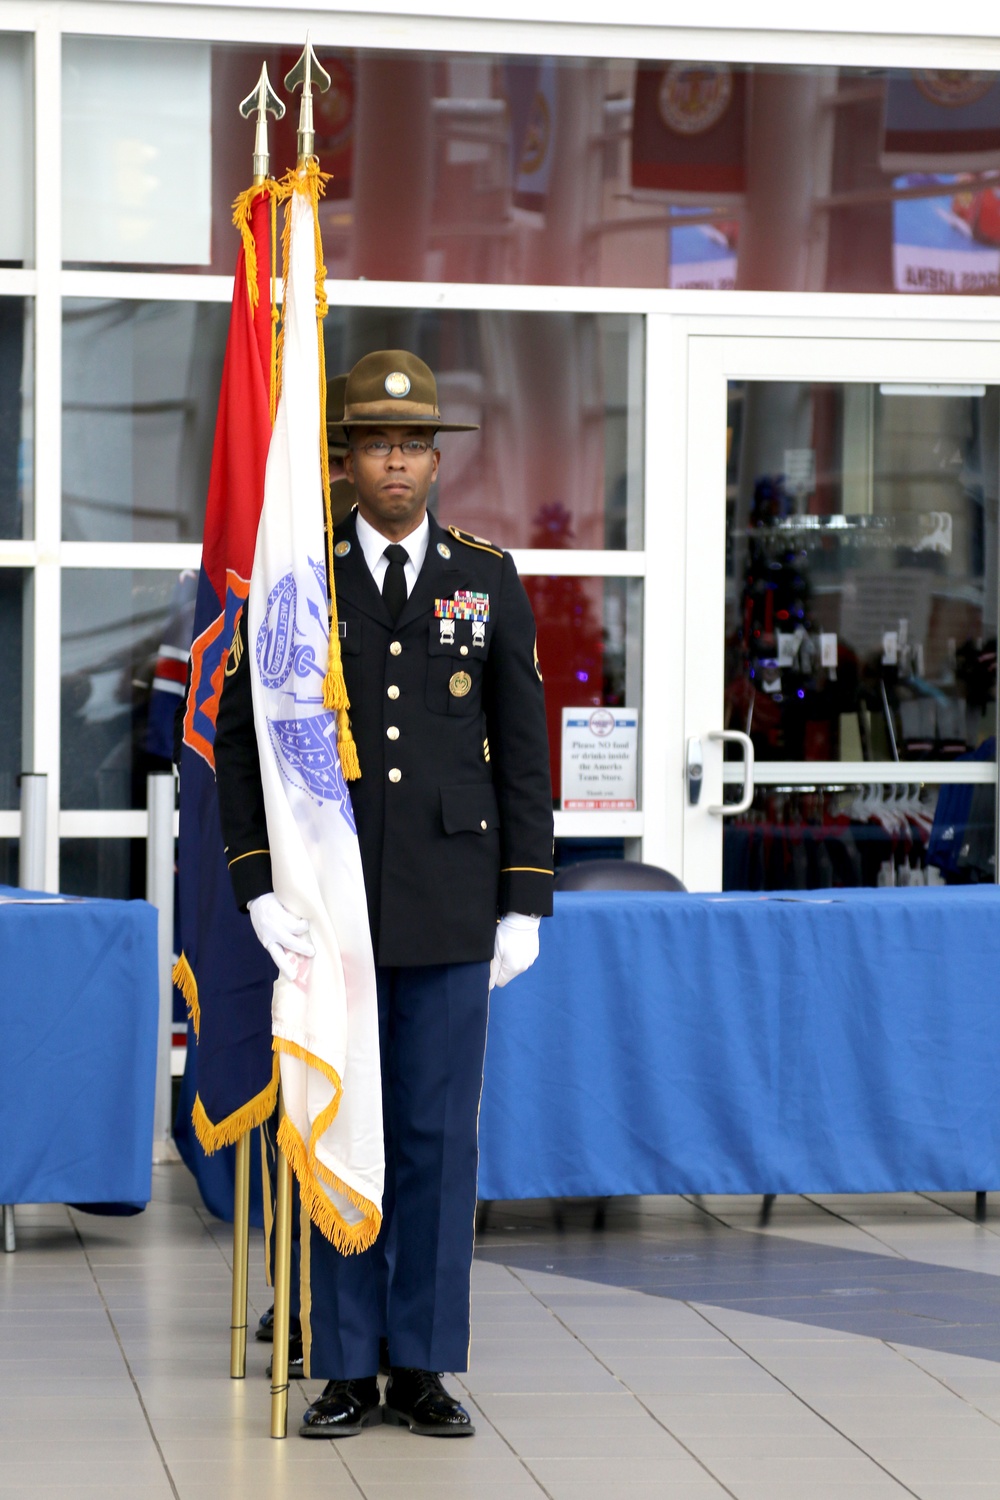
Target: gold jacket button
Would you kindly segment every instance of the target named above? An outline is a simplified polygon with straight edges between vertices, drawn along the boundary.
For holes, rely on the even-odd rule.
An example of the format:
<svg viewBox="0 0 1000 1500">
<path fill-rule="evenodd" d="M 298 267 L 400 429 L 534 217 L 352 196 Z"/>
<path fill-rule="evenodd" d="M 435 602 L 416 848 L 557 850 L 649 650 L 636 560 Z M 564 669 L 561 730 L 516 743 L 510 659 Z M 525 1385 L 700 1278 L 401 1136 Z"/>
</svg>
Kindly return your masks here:
<svg viewBox="0 0 1000 1500">
<path fill-rule="evenodd" d="M 486 831 L 488 827 L 487 820 L 481 820 L 480 828 L 484 831 Z"/>
<path fill-rule="evenodd" d="M 398 699 L 400 694 L 400 690 L 398 686 L 394 685 L 390 685 L 387 689 L 387 696 L 392 700 Z"/>
<path fill-rule="evenodd" d="M 460 648 L 460 655 L 467 656 L 469 651 L 468 647 L 463 644 Z"/>
<path fill-rule="evenodd" d="M 388 779 L 393 783 L 398 783 L 401 779 L 401 771 L 397 768 L 391 768 L 388 773 Z"/>
<path fill-rule="evenodd" d="M 400 730 L 395 726 L 388 727 L 386 732 L 389 739 L 394 741 L 399 738 Z"/>
<path fill-rule="evenodd" d="M 390 653 L 395 656 L 401 655 L 402 647 L 400 641 L 392 641 L 389 647 Z"/>
</svg>

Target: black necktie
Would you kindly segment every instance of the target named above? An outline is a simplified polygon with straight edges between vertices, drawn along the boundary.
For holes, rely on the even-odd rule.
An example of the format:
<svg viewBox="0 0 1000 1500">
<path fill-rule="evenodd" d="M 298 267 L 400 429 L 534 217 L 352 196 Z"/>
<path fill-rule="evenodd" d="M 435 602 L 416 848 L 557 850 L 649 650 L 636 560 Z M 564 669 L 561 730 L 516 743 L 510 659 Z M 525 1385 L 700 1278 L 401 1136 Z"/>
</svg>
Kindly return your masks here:
<svg viewBox="0 0 1000 1500">
<path fill-rule="evenodd" d="M 404 569 L 405 563 L 410 559 L 406 548 L 399 544 L 390 544 L 384 549 L 384 554 L 389 560 L 382 586 L 382 597 L 395 624 L 407 600 L 407 588 Z"/>
</svg>

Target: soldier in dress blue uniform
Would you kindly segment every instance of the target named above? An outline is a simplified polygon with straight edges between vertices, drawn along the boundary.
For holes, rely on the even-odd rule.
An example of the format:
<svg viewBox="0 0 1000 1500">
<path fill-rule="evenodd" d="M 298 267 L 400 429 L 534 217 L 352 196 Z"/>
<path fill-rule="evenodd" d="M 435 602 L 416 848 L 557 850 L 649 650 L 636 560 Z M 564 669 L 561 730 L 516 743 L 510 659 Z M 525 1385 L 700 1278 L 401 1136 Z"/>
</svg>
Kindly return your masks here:
<svg viewBox="0 0 1000 1500">
<path fill-rule="evenodd" d="M 359 837 L 377 974 L 386 1156 L 383 1230 L 374 1247 L 360 1255 L 343 1257 L 316 1231 L 311 1236 L 311 1368 L 329 1383 L 305 1414 L 301 1434 L 326 1438 L 353 1434 L 382 1419 L 425 1435 L 464 1436 L 474 1432 L 467 1412 L 443 1387 L 439 1372 L 467 1370 L 479 1119 L 489 991 L 523 972 L 537 956 L 539 918 L 552 912 L 552 804 L 543 691 L 531 608 L 511 557 L 489 541 L 437 523 L 425 507 L 440 461 L 434 433 L 469 429 L 442 421 L 432 371 L 408 351 L 382 351 L 363 358 L 350 373 L 345 394 L 346 476 L 355 486 L 358 507 L 334 530 L 334 567 L 342 657 L 362 778 L 349 784 Z M 221 818 L 236 897 L 279 967 L 291 952 L 311 952 L 307 925 L 273 895 L 247 663 L 242 636 L 221 699 L 215 748 Z M 382 1407 L 376 1377 L 382 1328 L 387 1332 L 390 1373 Z"/>
</svg>

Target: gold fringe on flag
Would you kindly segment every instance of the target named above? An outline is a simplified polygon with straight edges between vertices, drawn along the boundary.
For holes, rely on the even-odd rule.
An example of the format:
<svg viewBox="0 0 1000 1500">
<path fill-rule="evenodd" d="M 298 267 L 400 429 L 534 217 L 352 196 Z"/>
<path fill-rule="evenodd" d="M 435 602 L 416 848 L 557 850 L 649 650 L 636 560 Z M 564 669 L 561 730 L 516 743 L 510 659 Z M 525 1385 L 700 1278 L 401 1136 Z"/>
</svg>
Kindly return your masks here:
<svg viewBox="0 0 1000 1500">
<path fill-rule="evenodd" d="M 381 1215 L 377 1207 L 336 1175 L 318 1159 L 315 1146 L 337 1116 L 342 1095 L 342 1084 L 335 1070 L 314 1054 L 289 1039 L 274 1037 L 275 1054 L 284 1053 L 299 1059 L 325 1076 L 335 1090 L 332 1100 L 313 1122 L 307 1145 L 286 1113 L 282 1119 L 278 1132 L 278 1144 L 288 1159 L 298 1183 L 302 1202 L 319 1231 L 344 1255 L 360 1253 L 373 1245 L 381 1227 Z M 355 1225 L 349 1225 L 317 1183 L 317 1177 L 359 1209 L 365 1217 Z"/>
<path fill-rule="evenodd" d="M 277 1100 L 279 1077 L 278 1058 L 274 1057 L 272 1078 L 263 1090 L 238 1109 L 217 1123 L 210 1121 L 199 1094 L 196 1096 L 192 1110 L 192 1121 L 198 1141 L 209 1156 L 223 1147 L 235 1144 L 248 1130 L 261 1126 L 273 1113 Z"/>
<path fill-rule="evenodd" d="M 184 998 L 188 1015 L 191 1020 L 195 1037 L 198 1041 L 200 1033 L 200 1008 L 197 981 L 185 953 L 183 951 L 172 969 L 172 981 Z"/>
</svg>

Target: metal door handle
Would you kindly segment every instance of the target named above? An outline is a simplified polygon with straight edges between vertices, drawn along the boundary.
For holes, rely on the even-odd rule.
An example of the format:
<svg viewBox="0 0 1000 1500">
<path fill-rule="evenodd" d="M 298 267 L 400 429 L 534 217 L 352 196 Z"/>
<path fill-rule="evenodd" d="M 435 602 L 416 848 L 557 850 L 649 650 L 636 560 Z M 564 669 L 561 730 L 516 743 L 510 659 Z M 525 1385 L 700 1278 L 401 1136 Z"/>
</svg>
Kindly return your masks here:
<svg viewBox="0 0 1000 1500">
<path fill-rule="evenodd" d="M 754 751 L 752 741 L 746 733 L 734 730 L 709 732 L 707 738 L 714 741 L 738 743 L 744 748 L 744 776 L 742 796 L 738 802 L 722 805 L 711 806 L 707 809 L 710 813 L 725 816 L 739 815 L 749 810 L 754 798 Z"/>
</svg>

